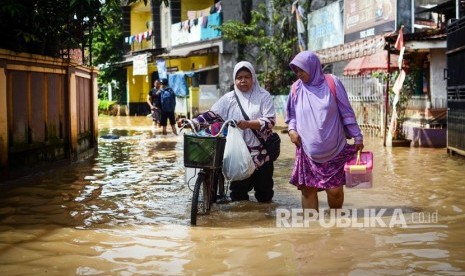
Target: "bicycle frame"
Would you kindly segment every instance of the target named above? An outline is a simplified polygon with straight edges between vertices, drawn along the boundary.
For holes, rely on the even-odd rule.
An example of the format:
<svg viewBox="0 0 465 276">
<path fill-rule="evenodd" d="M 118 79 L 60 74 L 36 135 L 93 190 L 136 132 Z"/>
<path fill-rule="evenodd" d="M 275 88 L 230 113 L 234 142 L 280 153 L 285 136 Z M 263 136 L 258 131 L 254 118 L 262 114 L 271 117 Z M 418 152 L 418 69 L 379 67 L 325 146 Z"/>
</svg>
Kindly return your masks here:
<svg viewBox="0 0 465 276">
<path fill-rule="evenodd" d="M 221 167 L 217 168 L 201 168 L 197 175 L 197 179 L 193 191 L 191 210 L 191 225 L 197 225 L 197 216 L 202 214 L 206 215 L 210 213 L 212 203 L 217 202 L 218 191 L 220 197 L 224 198 L 226 194 L 224 184 L 224 179 Z M 223 131 L 224 127 L 231 125 L 238 126 L 234 120 L 228 120 L 223 123 L 221 128 L 217 135 L 211 135 L 215 137 L 219 136 Z M 193 134 L 198 134 L 191 120 L 185 119 L 185 124 L 181 127 L 180 132 L 189 124 Z"/>
</svg>

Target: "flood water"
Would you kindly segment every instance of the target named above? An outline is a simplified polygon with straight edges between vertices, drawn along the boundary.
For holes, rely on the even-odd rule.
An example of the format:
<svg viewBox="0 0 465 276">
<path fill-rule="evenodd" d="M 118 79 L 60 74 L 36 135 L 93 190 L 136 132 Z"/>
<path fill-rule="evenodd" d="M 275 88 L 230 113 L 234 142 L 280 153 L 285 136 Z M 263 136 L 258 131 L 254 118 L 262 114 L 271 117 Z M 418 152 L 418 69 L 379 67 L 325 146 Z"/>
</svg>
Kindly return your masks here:
<svg viewBox="0 0 465 276">
<path fill-rule="evenodd" d="M 373 189 L 345 189 L 345 208 L 351 210 L 351 219 L 338 218 L 333 225 L 316 220 L 304 225 L 297 219 L 286 225 L 277 223 L 277 214 L 300 209 L 300 193 L 288 183 L 293 161 L 294 150 L 285 133 L 282 137 L 282 153 L 275 165 L 275 196 L 271 204 L 256 203 L 252 193 L 250 202 L 228 203 L 214 206 L 211 215 L 199 218 L 197 227 L 190 226 L 190 203 L 192 192 L 185 182 L 182 136 L 162 135 L 158 130 L 153 134 L 150 119 L 143 117 L 100 117 L 99 122 L 100 135 L 118 135 L 119 139 L 99 139 L 98 155 L 88 160 L 6 183 L 0 186 L 0 275 L 287 275 L 465 275 L 465 200 L 465 157 L 447 155 L 446 149 L 414 148 L 384 148 L 380 137 L 365 137 L 365 149 L 374 151 Z M 320 208 L 327 208 L 324 191 L 320 195 Z M 320 217 L 332 218 L 328 212 Z M 393 217 L 397 223 L 391 224 Z"/>
</svg>

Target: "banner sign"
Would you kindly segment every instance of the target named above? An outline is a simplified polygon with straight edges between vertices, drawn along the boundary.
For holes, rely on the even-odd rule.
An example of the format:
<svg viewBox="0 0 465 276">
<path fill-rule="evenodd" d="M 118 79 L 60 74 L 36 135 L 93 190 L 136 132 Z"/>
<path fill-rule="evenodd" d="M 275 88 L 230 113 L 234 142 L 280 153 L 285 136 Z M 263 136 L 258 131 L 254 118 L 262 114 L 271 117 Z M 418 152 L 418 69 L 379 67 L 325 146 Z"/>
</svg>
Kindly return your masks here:
<svg viewBox="0 0 465 276">
<path fill-rule="evenodd" d="M 146 75 L 148 74 L 147 61 L 147 54 L 140 54 L 142 55 L 137 55 L 133 57 L 133 75 Z"/>
<path fill-rule="evenodd" d="M 344 43 L 343 23 L 342 16 L 342 12 L 338 1 L 330 4 L 309 14 L 308 17 L 308 26 L 309 38 L 308 49 L 315 51 L 339 45 Z"/>
<path fill-rule="evenodd" d="M 395 31 L 396 25 L 395 27 L 397 4 L 397 0 L 344 0 L 344 41 L 345 43 L 369 37 Z"/>
</svg>

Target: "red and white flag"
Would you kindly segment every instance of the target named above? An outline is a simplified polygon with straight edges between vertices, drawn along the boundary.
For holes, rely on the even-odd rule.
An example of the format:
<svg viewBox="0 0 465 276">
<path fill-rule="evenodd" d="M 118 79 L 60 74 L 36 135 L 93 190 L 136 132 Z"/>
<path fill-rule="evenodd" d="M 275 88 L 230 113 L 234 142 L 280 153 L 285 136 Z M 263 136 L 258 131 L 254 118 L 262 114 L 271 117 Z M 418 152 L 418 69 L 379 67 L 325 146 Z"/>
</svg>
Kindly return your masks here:
<svg viewBox="0 0 465 276">
<path fill-rule="evenodd" d="M 402 25 L 399 30 L 399 33 L 395 44 L 395 48 L 400 51 L 404 46 L 403 28 L 403 27 Z"/>
<path fill-rule="evenodd" d="M 405 50 L 404 43 L 403 30 L 403 26 L 401 26 L 399 30 L 398 36 L 395 44 L 395 48 L 400 51 L 400 53 L 398 59 L 399 71 L 402 67 L 402 64 L 404 52 Z"/>
</svg>

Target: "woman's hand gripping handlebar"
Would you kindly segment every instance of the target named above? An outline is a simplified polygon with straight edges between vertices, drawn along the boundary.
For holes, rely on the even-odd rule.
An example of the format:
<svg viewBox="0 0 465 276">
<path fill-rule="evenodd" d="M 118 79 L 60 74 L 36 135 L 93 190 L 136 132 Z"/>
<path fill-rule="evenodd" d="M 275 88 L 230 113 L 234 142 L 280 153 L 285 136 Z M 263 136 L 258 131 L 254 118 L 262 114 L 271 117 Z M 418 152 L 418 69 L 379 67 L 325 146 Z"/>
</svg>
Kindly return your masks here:
<svg viewBox="0 0 465 276">
<path fill-rule="evenodd" d="M 179 127 L 180 128 L 180 132 L 184 130 L 182 129 L 190 128 L 194 134 L 198 134 L 197 130 L 196 130 L 194 122 L 192 120 L 184 118 L 182 118 L 177 121 L 178 128 Z M 234 127 L 237 127 L 237 122 L 234 120 L 226 120 L 228 121 L 223 122 L 221 127 L 217 134 L 212 136 L 218 136 L 222 133 L 224 128 L 230 125 Z"/>
</svg>

